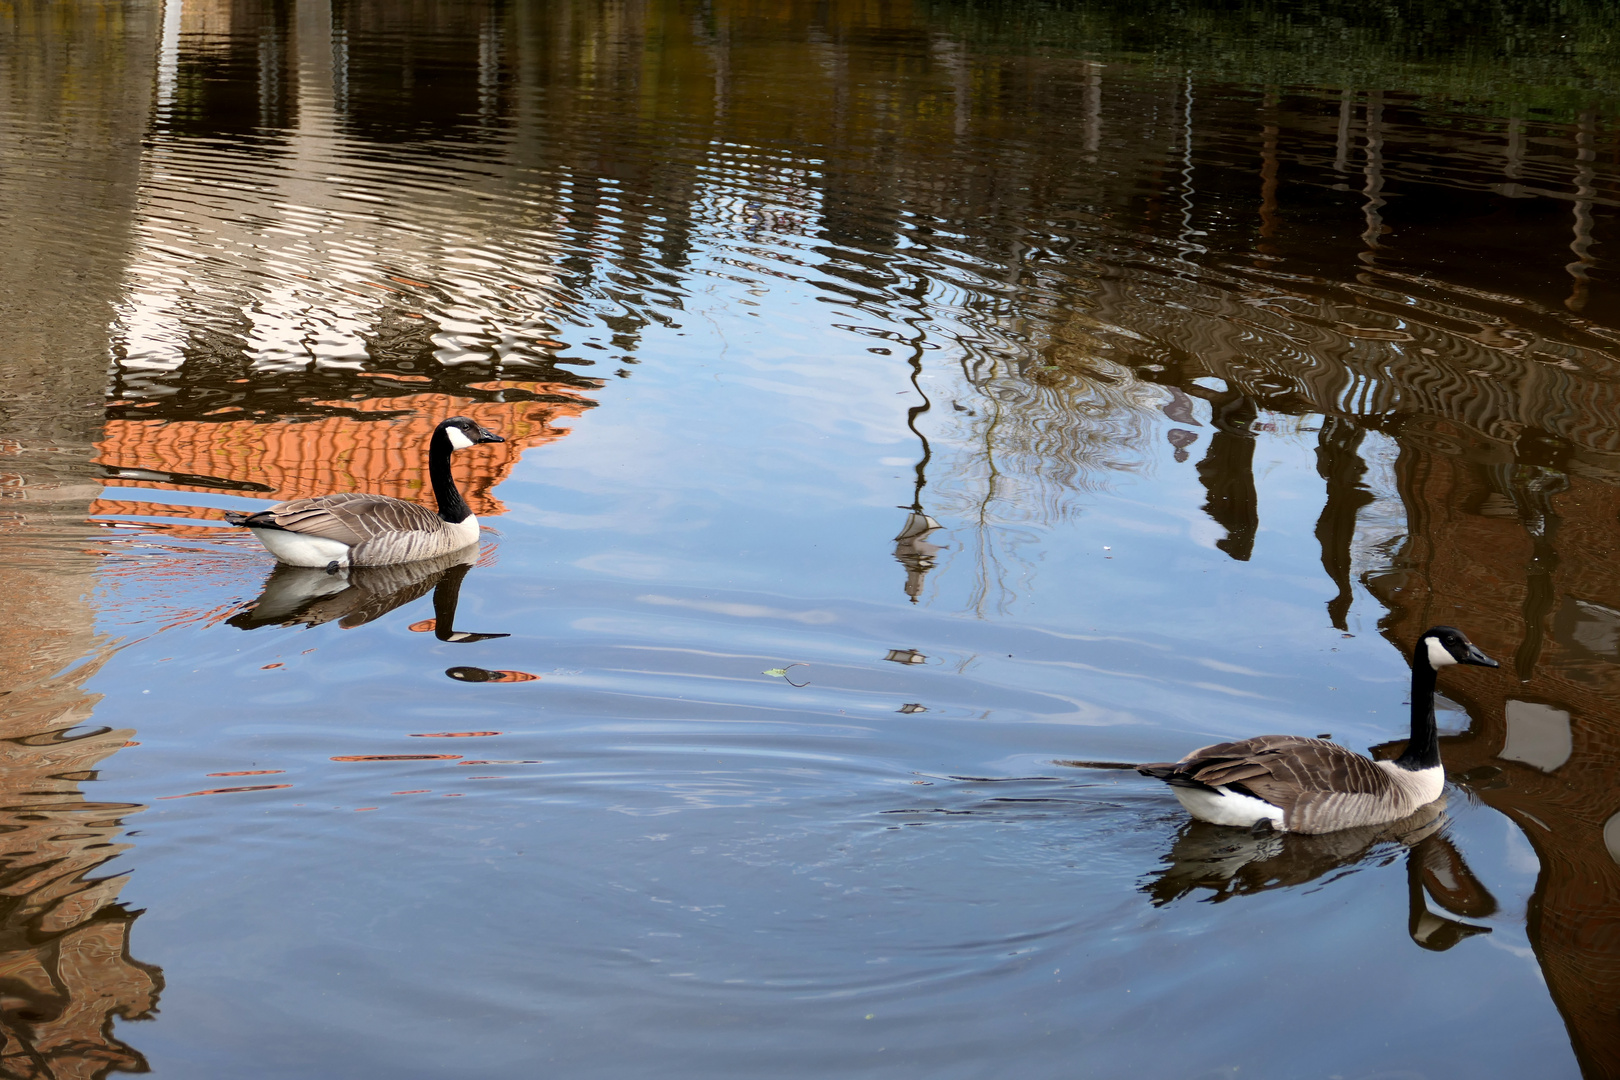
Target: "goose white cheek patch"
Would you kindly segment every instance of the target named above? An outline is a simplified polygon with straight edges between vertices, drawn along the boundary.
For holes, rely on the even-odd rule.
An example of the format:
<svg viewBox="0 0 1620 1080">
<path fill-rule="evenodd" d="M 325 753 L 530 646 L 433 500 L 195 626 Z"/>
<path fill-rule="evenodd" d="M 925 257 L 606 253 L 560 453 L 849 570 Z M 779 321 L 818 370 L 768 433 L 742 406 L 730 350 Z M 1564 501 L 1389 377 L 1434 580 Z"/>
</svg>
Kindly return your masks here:
<svg viewBox="0 0 1620 1080">
<path fill-rule="evenodd" d="M 473 441 L 459 428 L 452 427 L 444 429 L 451 444 L 454 449 L 462 449 L 474 445 Z"/>
<path fill-rule="evenodd" d="M 1427 649 L 1427 653 L 1430 664 L 1433 668 L 1438 669 L 1445 666 L 1458 664 L 1458 662 L 1440 642 L 1437 638 L 1428 637 L 1424 639 Z"/>
</svg>

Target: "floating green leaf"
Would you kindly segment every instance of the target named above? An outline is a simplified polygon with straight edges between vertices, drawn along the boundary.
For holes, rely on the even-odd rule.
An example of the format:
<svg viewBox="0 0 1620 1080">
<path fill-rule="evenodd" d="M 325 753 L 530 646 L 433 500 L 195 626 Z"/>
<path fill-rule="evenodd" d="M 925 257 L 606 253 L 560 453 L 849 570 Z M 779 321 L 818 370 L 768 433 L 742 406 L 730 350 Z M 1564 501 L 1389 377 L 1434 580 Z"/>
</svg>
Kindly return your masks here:
<svg viewBox="0 0 1620 1080">
<path fill-rule="evenodd" d="M 763 671 L 762 674 L 773 677 L 785 678 L 786 674 L 786 669 L 782 668 L 774 668 Z"/>
</svg>

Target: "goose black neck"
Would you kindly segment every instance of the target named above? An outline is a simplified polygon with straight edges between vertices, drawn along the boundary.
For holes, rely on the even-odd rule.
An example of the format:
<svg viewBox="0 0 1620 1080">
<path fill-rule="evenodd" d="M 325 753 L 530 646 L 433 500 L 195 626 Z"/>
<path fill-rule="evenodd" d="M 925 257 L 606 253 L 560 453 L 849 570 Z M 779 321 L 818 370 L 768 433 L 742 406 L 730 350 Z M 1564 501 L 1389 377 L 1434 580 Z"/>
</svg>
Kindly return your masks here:
<svg viewBox="0 0 1620 1080">
<path fill-rule="evenodd" d="M 1408 746 L 1401 756 L 1395 760 L 1395 764 L 1410 770 L 1423 770 L 1440 765 L 1437 724 L 1434 709 L 1434 696 L 1437 679 L 1435 670 L 1428 660 L 1425 642 L 1420 638 L 1412 657 L 1411 710 L 1411 732 Z"/>
<path fill-rule="evenodd" d="M 429 475 L 438 505 L 439 517 L 452 524 L 460 523 L 472 514 L 451 476 L 450 459 L 454 448 L 443 428 L 436 430 L 430 442 L 429 455 Z"/>
</svg>

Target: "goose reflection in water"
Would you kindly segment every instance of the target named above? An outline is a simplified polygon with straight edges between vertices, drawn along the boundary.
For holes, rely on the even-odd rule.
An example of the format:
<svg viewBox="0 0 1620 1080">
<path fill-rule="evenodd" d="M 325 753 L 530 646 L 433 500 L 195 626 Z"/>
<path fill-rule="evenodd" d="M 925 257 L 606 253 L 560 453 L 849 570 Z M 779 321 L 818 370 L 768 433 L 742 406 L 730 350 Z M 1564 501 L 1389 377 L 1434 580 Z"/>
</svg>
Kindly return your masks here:
<svg viewBox="0 0 1620 1080">
<path fill-rule="evenodd" d="M 278 565 L 271 573 L 258 600 L 229 619 L 228 624 L 248 631 L 265 626 L 318 626 L 335 620 L 344 630 L 364 625 L 433 591 L 434 618 L 413 624 L 412 630 L 432 630 L 439 641 L 468 643 L 510 636 L 504 633 L 472 633 L 454 629 L 460 586 L 477 559 L 476 547 L 434 559 L 371 567 L 352 567 L 329 572 L 323 569 Z"/>
<path fill-rule="evenodd" d="M 1169 864 L 1141 887 L 1158 907 L 1202 890 L 1209 890 L 1206 900 L 1219 903 L 1237 896 L 1300 885 L 1339 870 L 1347 871 L 1397 845 L 1406 849 L 1409 908 L 1408 932 L 1414 943 L 1430 951 L 1445 951 L 1470 936 L 1489 933 L 1491 929 L 1461 920 L 1486 918 L 1498 910 L 1495 898 L 1474 875 L 1459 852 L 1441 832 L 1448 821 L 1440 803 L 1433 803 L 1404 819 L 1384 826 L 1342 830 L 1325 834 L 1249 833 L 1193 820 L 1183 827 L 1163 861 Z M 1429 901 L 1459 919 L 1434 912 Z"/>
</svg>

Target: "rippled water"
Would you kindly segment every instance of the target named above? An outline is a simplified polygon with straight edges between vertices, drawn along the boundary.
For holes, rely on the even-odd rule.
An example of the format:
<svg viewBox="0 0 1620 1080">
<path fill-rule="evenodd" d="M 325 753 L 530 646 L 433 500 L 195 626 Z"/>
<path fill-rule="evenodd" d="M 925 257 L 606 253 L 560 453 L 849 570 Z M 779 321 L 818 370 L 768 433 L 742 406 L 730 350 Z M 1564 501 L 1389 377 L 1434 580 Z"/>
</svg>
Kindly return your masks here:
<svg viewBox="0 0 1620 1080">
<path fill-rule="evenodd" d="M 1439 2 L 1370 12 L 1326 6 L 900 5 L 556 4 L 88 0 L 0 9 L 0 673 L 7 689 L 0 743 L 0 1068 L 15 1076 L 579 1076 L 1620 1077 L 1620 575 L 1620 301 L 1605 257 L 1620 199 L 1620 46 L 1595 7 L 1456 15 Z M 1459 625 L 1504 666 L 1442 675 L 1448 807 L 1401 830 L 1280 838 L 1191 825 L 1166 789 L 1100 763 L 1159 760 L 1226 736 L 1325 733 L 1357 750 L 1404 737 L 1407 652 L 1433 622 Z M 348 489 L 422 497 L 426 432 L 459 412 L 508 438 L 458 454 L 455 469 L 487 532 L 477 555 L 345 575 L 279 569 L 223 512 Z"/>
</svg>

